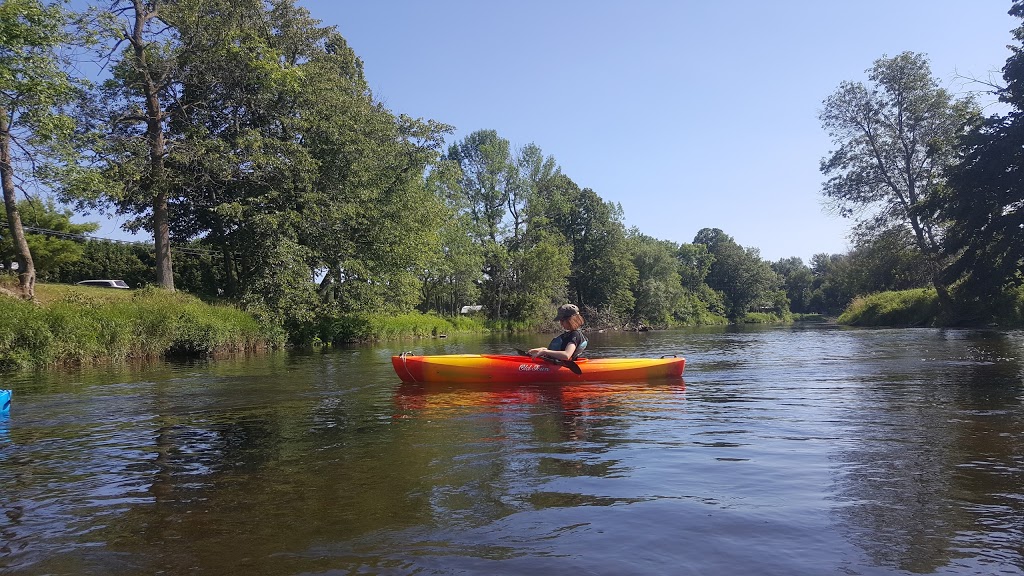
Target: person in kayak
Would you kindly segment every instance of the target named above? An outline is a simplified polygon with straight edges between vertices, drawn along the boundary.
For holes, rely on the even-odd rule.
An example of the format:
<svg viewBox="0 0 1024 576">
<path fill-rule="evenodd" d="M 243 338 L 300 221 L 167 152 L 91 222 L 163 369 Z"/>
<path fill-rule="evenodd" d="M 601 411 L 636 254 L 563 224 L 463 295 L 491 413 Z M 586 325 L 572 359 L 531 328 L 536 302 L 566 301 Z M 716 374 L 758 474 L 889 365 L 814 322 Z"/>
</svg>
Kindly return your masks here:
<svg viewBox="0 0 1024 576">
<path fill-rule="evenodd" d="M 562 360 L 576 360 L 585 349 L 587 345 L 587 339 L 581 331 L 584 321 L 577 306 L 573 304 L 565 304 L 559 307 L 555 320 L 559 322 L 565 332 L 553 339 L 547 347 L 536 348 L 529 350 L 528 354 L 532 357 L 540 356 Z"/>
</svg>

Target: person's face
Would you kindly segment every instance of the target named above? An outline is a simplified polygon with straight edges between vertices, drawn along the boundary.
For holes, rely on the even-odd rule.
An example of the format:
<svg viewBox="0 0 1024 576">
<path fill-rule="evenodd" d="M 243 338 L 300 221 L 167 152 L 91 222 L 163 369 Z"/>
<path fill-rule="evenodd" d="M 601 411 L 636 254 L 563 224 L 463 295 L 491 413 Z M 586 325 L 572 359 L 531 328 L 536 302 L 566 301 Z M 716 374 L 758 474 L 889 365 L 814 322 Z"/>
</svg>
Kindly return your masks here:
<svg viewBox="0 0 1024 576">
<path fill-rule="evenodd" d="M 571 330 L 571 324 L 570 324 L 568 319 L 563 319 L 559 320 L 560 325 L 566 330 Z"/>
</svg>

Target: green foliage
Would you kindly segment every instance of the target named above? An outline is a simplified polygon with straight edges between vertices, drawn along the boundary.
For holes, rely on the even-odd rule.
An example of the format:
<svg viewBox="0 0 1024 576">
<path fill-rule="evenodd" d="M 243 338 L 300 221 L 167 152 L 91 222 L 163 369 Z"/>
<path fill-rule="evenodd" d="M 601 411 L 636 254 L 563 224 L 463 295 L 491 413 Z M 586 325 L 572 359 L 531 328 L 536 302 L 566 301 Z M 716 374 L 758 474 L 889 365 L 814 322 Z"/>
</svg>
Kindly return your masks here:
<svg viewBox="0 0 1024 576">
<path fill-rule="evenodd" d="M 403 338 L 418 338 L 444 336 L 462 333 L 478 333 L 487 331 L 481 319 L 462 317 L 446 318 L 433 314 L 412 313 L 395 316 L 362 313 L 321 318 L 314 334 L 320 341 L 335 344 Z"/>
<path fill-rule="evenodd" d="M 20 290 L 25 297 L 32 297 L 36 274 L 36 264 L 22 227 L 16 195 L 15 181 L 47 183 L 41 176 L 51 166 L 73 162 L 79 152 L 71 143 L 76 121 L 67 113 L 77 91 L 76 83 L 65 71 L 69 64 L 63 45 L 71 39 L 65 28 L 69 18 L 62 4 L 56 3 L 47 6 L 38 0 L 6 0 L 0 4 L 0 152 L 5 221 L 8 248 L 3 263 L 6 268 L 12 257 L 19 263 Z M 49 250 L 48 241 L 36 241 L 36 248 L 46 251 L 48 258 L 60 253 Z"/>
<path fill-rule="evenodd" d="M 96 223 L 77 224 L 70 222 L 73 214 L 70 210 L 58 208 L 51 199 L 34 200 L 24 199 L 17 203 L 17 208 L 21 218 L 22 225 L 29 230 L 25 235 L 30 249 L 38 278 L 43 281 L 48 280 L 56 269 L 70 264 L 81 258 L 83 250 L 80 242 L 58 235 L 33 232 L 32 229 L 43 229 L 69 235 L 78 235 L 92 233 L 100 227 Z M 4 226 L 0 231 L 0 262 L 6 263 L 15 261 L 17 256 L 14 245 Z"/>
<path fill-rule="evenodd" d="M 7 371 L 49 362 L 54 353 L 52 349 L 53 337 L 43 316 L 32 303 L 11 298 L 0 295 L 0 371 Z"/>
<path fill-rule="evenodd" d="M 822 125 L 838 148 L 821 162 L 821 171 L 828 179 L 823 186 L 823 194 L 842 216 L 858 218 L 862 233 L 870 235 L 901 225 L 913 227 L 919 249 L 926 253 L 933 253 L 938 230 L 924 208 L 924 202 L 934 195 L 944 181 L 943 172 L 955 159 L 957 137 L 979 120 L 979 110 L 971 99 L 955 99 L 933 79 L 926 56 L 905 51 L 894 58 L 879 58 L 868 72 L 870 86 L 860 82 L 844 82 L 825 102 L 820 117 Z"/>
<path fill-rule="evenodd" d="M 685 292 L 679 272 L 680 264 L 676 257 L 679 247 L 670 241 L 660 241 L 645 235 L 634 233 L 630 236 L 633 264 L 638 273 L 638 280 L 634 289 L 635 305 L 632 315 L 634 321 L 653 326 L 667 326 L 673 323 L 674 315 L 680 308 Z"/>
<path fill-rule="evenodd" d="M 766 308 L 778 308 L 776 291 L 781 284 L 781 280 L 768 264 L 761 259 L 759 250 L 751 248 L 745 249 L 721 230 L 705 228 L 699 231 L 694 240 L 694 244 L 703 244 L 714 258 L 707 277 L 707 284 L 713 289 L 721 292 L 724 300 L 726 314 L 730 319 L 737 320 L 743 317 L 748 311 Z"/>
<path fill-rule="evenodd" d="M 1005 87 L 998 91 L 1000 100 L 1012 110 L 1004 115 L 993 115 L 963 139 L 963 158 L 952 168 L 947 188 L 933 205 L 950 224 L 943 248 L 951 263 L 944 273 L 944 280 L 958 284 L 957 292 L 962 321 L 972 321 L 989 314 L 983 310 L 990 304 L 992 312 L 1007 300 L 1006 296 L 1024 283 L 1021 271 L 1024 266 L 1024 180 L 1020 168 L 1024 160 L 1024 26 L 1019 26 L 1013 33 L 1018 45 L 1009 47 L 1012 52 L 1003 68 Z M 1024 19 L 1024 2 L 1013 2 L 1010 14 Z"/>
<path fill-rule="evenodd" d="M 108 299 L 93 295 L 102 293 L 77 288 L 43 306 L 0 296 L 0 369 L 7 370 L 54 364 L 87 363 L 154 357 L 164 355 L 204 355 L 214 353 L 253 350 L 283 344 L 283 336 L 280 331 L 259 322 L 252 316 L 234 308 L 208 305 L 191 296 L 152 289 L 135 291 L 130 298 Z"/>
<path fill-rule="evenodd" d="M 748 312 L 741 318 L 740 322 L 744 324 L 776 324 L 792 322 L 793 318 L 791 314 L 778 314 L 762 312 Z"/>
<path fill-rule="evenodd" d="M 841 216 L 857 219 L 857 234 L 862 238 L 875 238 L 897 229 L 912 230 L 911 237 L 919 254 L 924 255 L 929 276 L 943 306 L 950 307 L 948 288 L 938 275 L 941 268 L 940 242 L 946 225 L 933 204 L 945 185 L 947 169 L 956 163 L 959 151 L 958 138 L 980 122 L 980 111 L 971 98 L 956 99 L 933 78 L 926 56 L 905 51 L 892 58 L 879 58 L 868 72 L 870 86 L 857 82 L 844 82 L 825 102 L 819 118 L 837 148 L 821 161 L 820 170 L 828 178 L 823 185 L 822 193 Z"/>
<path fill-rule="evenodd" d="M 771 264 L 772 269 L 782 278 L 784 291 L 790 303 L 790 309 L 797 313 L 805 313 L 810 310 L 814 284 L 814 275 L 811 269 L 799 257 L 792 257 L 787 259 L 783 259 Z"/>
<path fill-rule="evenodd" d="M 562 301 L 565 294 L 565 280 L 569 273 L 570 259 L 569 252 L 556 235 L 541 234 L 533 239 L 534 243 L 520 251 L 512 252 L 507 282 L 505 287 L 507 296 L 504 306 L 508 318 L 514 320 L 532 320 L 549 315 L 552 303 Z"/>
<path fill-rule="evenodd" d="M 77 260 L 64 262 L 45 273 L 44 277 L 48 282 L 73 283 L 89 279 L 122 279 L 132 287 L 141 287 L 151 282 L 153 277 L 154 259 L 151 248 L 141 244 L 128 244 L 103 241 L 86 241 L 78 244 L 82 254 Z"/>
<path fill-rule="evenodd" d="M 632 289 L 639 279 L 632 257 L 630 245 L 622 222 L 623 213 L 620 205 L 602 200 L 598 194 L 589 188 L 581 189 L 568 176 L 558 173 L 540 183 L 528 209 L 528 229 L 533 233 L 541 231 L 560 235 L 571 252 L 572 259 L 568 281 L 568 299 L 583 307 L 603 310 L 618 323 L 631 318 L 636 303 Z"/>
<path fill-rule="evenodd" d="M 936 290 L 928 288 L 878 293 L 864 297 L 856 298 L 838 319 L 839 323 L 860 326 L 926 326 L 934 323 L 938 312 L 938 304 Z"/>
<path fill-rule="evenodd" d="M 242 303 L 245 308 L 263 323 L 284 327 L 285 331 L 294 337 L 303 333 L 304 327 L 314 322 L 320 310 L 318 295 L 309 267 L 305 263 L 306 249 L 296 243 L 283 240 L 278 245 L 267 247 L 267 251 L 254 254 L 261 260 L 255 264 L 255 268 L 264 272 L 261 276 L 253 279 L 247 284 L 247 291 L 243 294 Z"/>
<path fill-rule="evenodd" d="M 699 292 L 702 287 L 706 287 L 706 282 L 714 257 L 710 254 L 706 245 L 697 243 L 690 244 L 684 243 L 678 247 L 677 256 L 679 263 L 679 272 L 682 285 L 692 292 Z"/>
</svg>

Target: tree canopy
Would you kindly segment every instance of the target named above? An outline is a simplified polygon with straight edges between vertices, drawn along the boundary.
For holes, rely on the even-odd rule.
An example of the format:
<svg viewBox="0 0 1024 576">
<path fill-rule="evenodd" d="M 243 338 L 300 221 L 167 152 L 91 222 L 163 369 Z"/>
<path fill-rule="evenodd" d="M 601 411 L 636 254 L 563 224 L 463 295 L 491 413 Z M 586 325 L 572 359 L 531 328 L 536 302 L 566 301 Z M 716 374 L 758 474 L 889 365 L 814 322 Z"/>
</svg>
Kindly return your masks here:
<svg viewBox="0 0 1024 576">
<path fill-rule="evenodd" d="M 369 313 L 398 314 L 413 311 L 453 315 L 479 305 L 494 326 L 551 327 L 551 311 L 567 300 L 579 305 L 591 323 L 618 327 L 667 326 L 788 316 L 791 311 L 838 313 L 855 297 L 881 290 L 900 290 L 932 283 L 948 303 L 947 285 L 961 302 L 981 308 L 999 299 L 1014 299 L 1024 261 L 1019 173 L 1022 142 L 1024 46 L 1016 46 L 1006 65 L 1000 97 L 1012 111 L 983 121 L 976 104 L 940 88 L 924 55 L 907 52 L 875 61 L 864 82 L 846 81 L 826 100 L 819 117 L 836 147 L 821 160 L 822 192 L 834 211 L 855 221 L 852 250 L 845 254 L 816 254 L 808 264 L 795 257 L 766 262 L 757 248 L 741 246 L 720 228 L 703 228 L 689 244 L 655 238 L 627 225 L 623 205 L 604 199 L 597 188 L 581 186 L 534 142 L 519 147 L 494 130 L 480 129 L 448 143 L 455 127 L 391 110 L 370 91 L 361 59 L 334 27 L 322 25 L 294 0 L 118 0 L 94 6 L 85 19 L 39 0 L 7 0 L 0 7 L 0 161 L 7 219 L 0 247 L 6 268 L 17 266 L 30 293 L 36 270 L 45 280 L 76 281 L 95 274 L 229 298 L 301 339 L 317 324 Z M 15 192 L 51 188 L 76 206 L 124 215 L 129 229 L 152 232 L 152 247 L 70 241 L 60 235 L 89 232 L 92 225 L 71 224 L 70 213 L 49 202 L 18 200 Z M 107 74 L 97 86 L 69 74 L 62 47 L 72 42 L 71 33 L 97 40 Z M 1011 14 L 1023 16 L 1022 2 L 1014 2 Z M 1014 36 L 1024 43 L 1024 26 Z"/>
<path fill-rule="evenodd" d="M 855 218 L 860 236 L 874 237 L 898 228 L 910 229 L 918 250 L 929 258 L 937 287 L 942 294 L 945 286 L 938 277 L 943 224 L 928 207 L 928 201 L 938 193 L 945 181 L 945 170 L 956 161 L 958 139 L 980 121 L 980 111 L 970 98 L 956 99 L 933 78 L 925 55 L 905 52 L 891 58 L 882 56 L 868 71 L 869 83 L 846 81 L 826 100 L 819 119 L 838 148 L 821 161 L 820 170 L 828 178 L 822 185 L 823 195 L 841 216 Z"/>
<path fill-rule="evenodd" d="M 1014 298 L 1013 291 L 1024 283 L 1024 176 L 1020 173 L 1024 160 L 1024 25 L 1012 31 L 1017 44 L 1010 47 L 1011 53 L 1002 70 L 1006 85 L 999 92 L 999 100 L 1010 107 L 1009 113 L 994 115 L 963 139 L 962 158 L 950 169 L 949 186 L 933 205 L 950 223 L 944 247 L 952 262 L 945 272 L 945 281 L 958 284 L 958 295 L 967 320 L 985 320 L 1006 305 L 1006 300 Z M 1024 2 L 1015 1 L 1009 13 L 1024 19 Z"/>
</svg>

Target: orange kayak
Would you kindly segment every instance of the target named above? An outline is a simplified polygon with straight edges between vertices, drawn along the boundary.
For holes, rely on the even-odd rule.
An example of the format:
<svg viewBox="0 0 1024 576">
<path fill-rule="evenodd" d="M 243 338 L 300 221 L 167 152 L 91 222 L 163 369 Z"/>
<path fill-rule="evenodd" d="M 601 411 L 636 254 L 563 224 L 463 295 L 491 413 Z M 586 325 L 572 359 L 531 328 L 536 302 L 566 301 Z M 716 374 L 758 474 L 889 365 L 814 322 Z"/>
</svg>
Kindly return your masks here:
<svg viewBox="0 0 1024 576">
<path fill-rule="evenodd" d="M 512 355 L 466 354 L 425 356 L 417 356 L 406 353 L 398 356 L 392 356 L 392 365 L 403 382 L 450 383 L 474 383 L 479 382 L 506 383 L 562 382 L 611 381 L 634 381 L 676 378 L 681 378 L 685 365 L 685 358 L 672 356 L 659 358 L 621 358 L 577 359 L 575 363 L 580 374 L 576 374 L 567 364 L 556 361 Z"/>
</svg>

